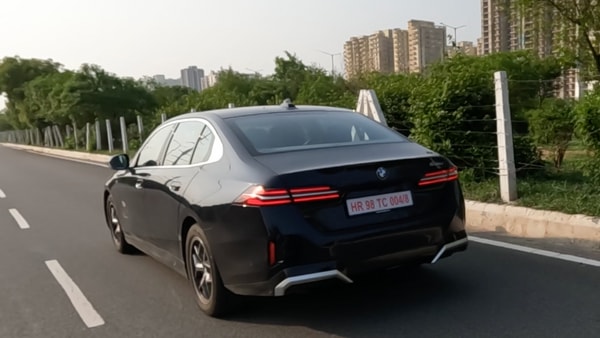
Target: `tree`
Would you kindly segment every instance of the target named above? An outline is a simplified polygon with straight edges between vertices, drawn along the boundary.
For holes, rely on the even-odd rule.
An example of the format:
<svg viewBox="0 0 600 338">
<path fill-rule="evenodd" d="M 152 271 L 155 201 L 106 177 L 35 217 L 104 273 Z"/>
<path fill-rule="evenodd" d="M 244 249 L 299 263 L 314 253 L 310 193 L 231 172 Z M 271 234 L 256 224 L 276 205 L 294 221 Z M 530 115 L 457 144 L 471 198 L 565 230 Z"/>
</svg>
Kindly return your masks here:
<svg viewBox="0 0 600 338">
<path fill-rule="evenodd" d="M 575 128 L 573 122 L 573 102 L 561 99 L 549 99 L 538 109 L 528 112 L 529 127 L 532 138 L 538 147 L 549 147 L 552 154 L 553 162 L 555 168 L 560 168 L 563 162 L 565 154 L 573 135 Z"/>
<path fill-rule="evenodd" d="M 548 8 L 558 15 L 560 20 L 568 24 L 576 27 L 578 32 L 577 37 L 577 47 L 584 51 L 584 54 L 575 53 L 580 62 L 584 63 L 591 59 L 597 76 L 600 76 L 600 1 L 596 0 L 519 0 L 521 4 L 527 9 L 538 10 Z M 537 18 L 540 20 L 545 20 L 545 18 Z"/>
<path fill-rule="evenodd" d="M 17 57 L 5 57 L 0 63 L 0 93 L 4 93 L 7 98 L 7 119 L 16 127 L 30 127 L 26 112 L 22 106 L 25 99 L 25 87 L 26 83 L 40 76 L 58 72 L 61 67 L 61 65 L 50 60 L 30 59 L 24 59 Z"/>
<path fill-rule="evenodd" d="M 552 94 L 547 86 L 560 72 L 560 68 L 550 60 L 543 60 L 528 52 L 493 54 L 489 56 L 475 57 L 460 55 L 430 67 L 420 82 L 411 93 L 410 100 L 409 119 L 412 124 L 411 137 L 417 141 L 450 157 L 461 168 L 476 168 L 476 177 L 484 177 L 494 173 L 498 166 L 496 145 L 495 98 L 493 75 L 496 70 L 503 70 L 508 73 L 511 108 L 513 116 L 521 117 L 525 110 L 538 107 L 541 101 Z M 526 166 L 539 160 L 528 137 L 515 137 L 515 160 L 518 166 Z"/>
</svg>

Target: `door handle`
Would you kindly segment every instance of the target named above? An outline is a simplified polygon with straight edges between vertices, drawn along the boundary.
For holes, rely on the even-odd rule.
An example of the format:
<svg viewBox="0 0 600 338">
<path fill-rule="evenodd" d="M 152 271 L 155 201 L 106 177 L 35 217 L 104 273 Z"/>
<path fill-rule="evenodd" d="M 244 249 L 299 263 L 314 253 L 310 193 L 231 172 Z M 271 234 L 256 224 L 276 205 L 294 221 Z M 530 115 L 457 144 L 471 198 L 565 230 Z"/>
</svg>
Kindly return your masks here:
<svg viewBox="0 0 600 338">
<path fill-rule="evenodd" d="M 142 180 L 138 180 L 137 182 L 136 180 L 135 187 L 137 189 L 142 189 L 142 185 L 143 181 Z"/>
<path fill-rule="evenodd" d="M 171 183 L 168 185 L 170 190 L 174 192 L 178 192 L 180 190 L 181 186 L 180 184 L 176 183 Z"/>
</svg>

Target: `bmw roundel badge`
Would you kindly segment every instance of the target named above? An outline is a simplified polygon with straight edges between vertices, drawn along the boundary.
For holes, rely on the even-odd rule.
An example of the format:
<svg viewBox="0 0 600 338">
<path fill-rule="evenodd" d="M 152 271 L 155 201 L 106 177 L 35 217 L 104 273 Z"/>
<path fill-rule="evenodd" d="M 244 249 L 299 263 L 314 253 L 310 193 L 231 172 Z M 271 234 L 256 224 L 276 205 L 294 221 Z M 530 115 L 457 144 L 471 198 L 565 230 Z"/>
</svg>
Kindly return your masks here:
<svg viewBox="0 0 600 338">
<path fill-rule="evenodd" d="M 386 169 L 382 167 L 380 167 L 376 170 L 376 174 L 377 176 L 380 180 L 384 180 L 387 179 L 388 175 L 388 173 Z"/>
</svg>

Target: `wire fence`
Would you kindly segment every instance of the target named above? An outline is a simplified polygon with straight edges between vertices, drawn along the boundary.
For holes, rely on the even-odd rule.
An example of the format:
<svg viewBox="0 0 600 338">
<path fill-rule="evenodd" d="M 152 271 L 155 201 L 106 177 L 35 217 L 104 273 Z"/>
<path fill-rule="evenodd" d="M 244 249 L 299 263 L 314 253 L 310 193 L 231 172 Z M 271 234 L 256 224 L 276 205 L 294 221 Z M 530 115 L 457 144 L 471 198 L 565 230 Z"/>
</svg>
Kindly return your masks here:
<svg viewBox="0 0 600 338">
<path fill-rule="evenodd" d="M 54 148 L 59 148 L 90 152 L 104 151 L 109 153 L 120 152 L 128 153 L 138 148 L 151 130 L 144 128 L 144 119 L 138 114 L 135 123 L 126 124 L 124 116 L 117 119 L 89 122 L 80 127 L 75 124 L 60 125 L 51 125 L 41 128 L 34 128 L 22 130 L 13 130 L 0 132 L 0 142 Z M 161 122 L 166 121 L 166 114 L 161 114 Z M 148 123 L 152 122 L 148 119 Z"/>
</svg>

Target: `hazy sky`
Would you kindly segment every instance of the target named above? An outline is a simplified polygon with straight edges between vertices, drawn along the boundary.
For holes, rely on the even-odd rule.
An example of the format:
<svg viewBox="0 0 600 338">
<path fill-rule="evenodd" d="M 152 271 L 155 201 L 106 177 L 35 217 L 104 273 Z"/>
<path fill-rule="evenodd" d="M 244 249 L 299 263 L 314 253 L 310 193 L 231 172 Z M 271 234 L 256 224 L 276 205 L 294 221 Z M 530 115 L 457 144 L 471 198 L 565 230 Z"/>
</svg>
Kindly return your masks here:
<svg viewBox="0 0 600 338">
<path fill-rule="evenodd" d="M 230 66 L 239 71 L 254 70 L 270 74 L 274 67 L 273 59 L 287 50 L 296 53 L 305 63 L 321 65 L 329 70 L 331 66 L 331 57 L 320 52 L 339 53 L 343 51 L 343 44 L 351 36 L 370 34 L 379 29 L 406 28 L 408 19 L 418 19 L 444 23 L 454 26 L 467 25 L 458 31 L 458 40 L 476 41 L 480 34 L 480 0 L 208 0 L 1 0 L 0 5 L 0 57 L 18 55 L 25 58 L 50 58 L 73 70 L 83 63 L 93 63 L 119 75 L 139 77 L 146 75 L 164 74 L 168 77 L 179 77 L 179 70 L 190 65 L 196 65 L 208 71 Z M 342 56 L 335 56 L 336 70 L 341 70 Z"/>
</svg>

